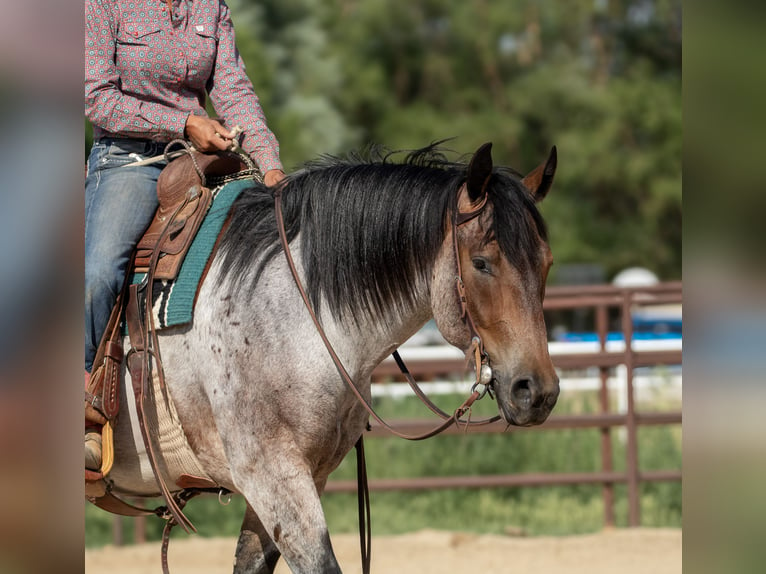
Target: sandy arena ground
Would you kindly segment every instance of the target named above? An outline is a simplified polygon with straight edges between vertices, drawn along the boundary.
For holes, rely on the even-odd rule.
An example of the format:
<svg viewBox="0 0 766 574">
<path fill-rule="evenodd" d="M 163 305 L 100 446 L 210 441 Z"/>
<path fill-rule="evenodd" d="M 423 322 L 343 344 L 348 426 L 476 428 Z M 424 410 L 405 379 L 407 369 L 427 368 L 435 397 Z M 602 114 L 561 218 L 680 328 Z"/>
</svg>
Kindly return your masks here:
<svg viewBox="0 0 766 574">
<path fill-rule="evenodd" d="M 373 537 L 372 550 L 372 574 L 441 574 L 452 572 L 487 574 L 536 572 L 574 574 L 681 574 L 681 531 L 674 529 L 616 529 L 588 535 L 563 537 L 516 537 L 483 535 L 427 530 L 405 535 Z M 232 567 L 236 539 L 208 539 L 195 536 L 186 539 L 170 540 L 169 565 L 172 574 L 230 574 Z M 91 574 L 156 574 L 161 572 L 159 542 L 131 547 L 109 547 L 85 551 L 85 571 Z M 361 573 L 359 542 L 356 535 L 345 534 L 333 536 L 333 546 L 345 574 Z M 289 574 L 284 562 L 280 561 L 276 573 Z"/>
</svg>

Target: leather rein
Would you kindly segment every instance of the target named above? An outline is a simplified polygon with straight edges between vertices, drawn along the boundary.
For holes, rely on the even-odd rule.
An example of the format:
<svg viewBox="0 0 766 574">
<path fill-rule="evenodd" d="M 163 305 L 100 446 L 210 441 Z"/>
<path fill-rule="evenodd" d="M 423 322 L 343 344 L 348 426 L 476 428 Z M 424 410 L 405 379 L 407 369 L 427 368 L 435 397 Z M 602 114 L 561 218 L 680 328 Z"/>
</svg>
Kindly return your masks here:
<svg viewBox="0 0 766 574">
<path fill-rule="evenodd" d="M 461 424 L 465 427 L 486 425 L 501 419 L 499 415 L 479 421 L 471 421 L 469 416 L 467 421 L 460 420 L 470 410 L 473 403 L 488 393 L 492 396 L 491 389 L 494 380 L 487 353 L 468 308 L 459 255 L 458 228 L 481 214 L 487 203 L 486 179 L 484 183 L 482 198 L 472 211 L 459 213 L 457 200 L 451 221 L 452 243 L 456 266 L 456 288 L 461 308 L 461 318 L 469 331 L 477 381 L 472 385 L 470 396 L 451 414 L 446 413 L 433 403 L 416 383 L 397 351 L 392 352 L 394 359 L 416 395 L 431 411 L 444 421 L 432 429 L 420 435 L 407 435 L 392 427 L 381 418 L 362 394 L 337 355 L 314 311 L 297 271 L 287 238 L 282 211 L 282 195 L 285 185 L 280 185 L 274 190 L 275 210 L 279 236 L 291 274 L 319 334 L 339 373 L 350 389 L 372 418 L 395 436 L 413 441 L 426 439 L 439 434 L 453 425 Z M 369 574 L 371 565 L 371 539 L 370 500 L 362 435 L 356 443 L 358 508 L 360 541 L 363 574 Z M 466 187 L 464 183 L 457 192 L 457 198 Z M 481 384 L 484 390 L 476 389 Z"/>
<path fill-rule="evenodd" d="M 499 415 L 478 421 L 460 420 L 470 409 L 474 402 L 488 393 L 492 396 L 491 389 L 494 380 L 487 353 L 468 308 L 459 255 L 459 246 L 457 236 L 458 228 L 481 214 L 486 205 L 487 195 L 485 190 L 482 198 L 474 209 L 468 212 L 459 212 L 456 204 L 451 221 L 453 251 L 456 263 L 456 287 L 461 308 L 461 318 L 468 329 L 471 337 L 471 346 L 476 376 L 476 380 L 471 389 L 471 395 L 450 415 L 435 405 L 419 387 L 407 369 L 397 351 L 393 353 L 394 359 L 418 398 L 444 422 L 420 435 L 407 435 L 397 430 L 381 418 L 363 395 L 337 355 L 314 311 L 296 268 L 287 237 L 282 210 L 282 195 L 285 185 L 279 185 L 274 192 L 275 209 L 279 236 L 291 273 L 305 305 L 326 348 L 344 381 L 372 418 L 391 433 L 401 438 L 414 441 L 426 439 L 435 436 L 456 424 L 461 424 L 466 427 L 482 426 L 501 420 Z M 465 187 L 465 183 L 458 191 L 458 196 Z M 478 391 L 480 384 L 484 388 Z"/>
</svg>

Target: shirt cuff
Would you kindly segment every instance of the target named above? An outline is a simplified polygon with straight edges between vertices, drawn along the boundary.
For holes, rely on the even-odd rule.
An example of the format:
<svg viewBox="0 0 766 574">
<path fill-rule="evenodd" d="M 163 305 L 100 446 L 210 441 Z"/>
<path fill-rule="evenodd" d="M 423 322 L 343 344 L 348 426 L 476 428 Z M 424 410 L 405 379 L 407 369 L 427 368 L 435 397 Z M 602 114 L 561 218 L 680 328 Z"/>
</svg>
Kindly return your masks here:
<svg viewBox="0 0 766 574">
<path fill-rule="evenodd" d="M 277 158 L 276 160 L 272 160 L 265 162 L 261 161 L 259 164 L 261 172 L 264 174 L 269 171 L 274 170 L 280 170 L 284 171 L 283 167 L 280 161 Z"/>
<path fill-rule="evenodd" d="M 256 162 L 262 174 L 275 169 L 284 170 L 278 154 L 280 149 L 276 148 L 258 148 L 254 150 L 245 150 Z"/>
</svg>

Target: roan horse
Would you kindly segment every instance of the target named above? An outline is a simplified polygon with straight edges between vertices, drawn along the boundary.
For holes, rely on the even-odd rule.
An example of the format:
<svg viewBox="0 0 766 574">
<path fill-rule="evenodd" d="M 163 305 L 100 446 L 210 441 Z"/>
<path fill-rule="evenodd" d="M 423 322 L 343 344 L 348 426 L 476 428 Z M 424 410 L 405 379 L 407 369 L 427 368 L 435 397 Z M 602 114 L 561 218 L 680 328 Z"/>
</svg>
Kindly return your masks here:
<svg viewBox="0 0 766 574">
<path fill-rule="evenodd" d="M 382 359 L 433 317 L 445 340 L 466 351 L 471 347 L 471 334 L 462 317 L 455 273 L 461 274 L 467 306 L 492 368 L 491 385 L 506 423 L 525 426 L 544 422 L 559 394 L 558 379 L 549 356 L 542 307 L 546 277 L 552 261 L 543 221 L 535 205 L 550 189 L 556 164 L 555 147 L 547 161 L 524 178 L 510 169 L 493 167 L 488 143 L 473 155 L 470 165 L 448 162 L 435 145 L 412 153 L 403 161 L 324 158 L 289 176 L 281 190 L 285 229 L 301 280 L 335 352 L 363 395 L 370 399 L 370 374 Z M 369 415 L 339 375 L 302 301 L 279 242 L 273 191 L 257 183 L 238 197 L 200 290 L 192 324 L 159 332 L 167 387 L 189 443 L 210 477 L 226 489 L 244 495 L 247 508 L 236 551 L 234 573 L 272 573 L 280 554 L 295 573 L 339 572 L 319 498 L 330 475 L 365 430 Z M 141 450 L 128 416 L 119 417 L 115 430 L 115 463 L 110 475 L 115 493 L 152 496 L 158 493 L 153 477 L 142 471 Z M 450 225 L 454 214 L 478 212 L 457 228 Z M 123 391 L 121 413 L 129 411 Z"/>
</svg>

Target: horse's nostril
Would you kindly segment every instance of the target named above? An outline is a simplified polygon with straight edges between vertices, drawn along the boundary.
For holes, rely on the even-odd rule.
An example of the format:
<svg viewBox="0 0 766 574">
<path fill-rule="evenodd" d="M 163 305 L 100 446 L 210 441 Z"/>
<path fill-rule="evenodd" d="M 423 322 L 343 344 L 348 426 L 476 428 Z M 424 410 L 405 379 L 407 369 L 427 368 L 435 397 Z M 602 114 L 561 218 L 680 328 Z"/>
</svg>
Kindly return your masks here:
<svg viewBox="0 0 766 574">
<path fill-rule="evenodd" d="M 545 400 L 546 405 L 552 408 L 556 404 L 560 391 L 558 384 L 553 391 L 549 393 Z"/>
<path fill-rule="evenodd" d="M 520 408 L 529 408 L 531 405 L 533 396 L 533 392 L 530 386 L 530 380 L 526 379 L 521 379 L 513 382 L 511 389 L 511 397 L 513 402 Z"/>
<path fill-rule="evenodd" d="M 519 408 L 526 409 L 532 409 L 541 407 L 545 401 L 544 397 L 537 382 L 532 378 L 523 378 L 514 382 L 511 387 L 511 399 Z"/>
</svg>

